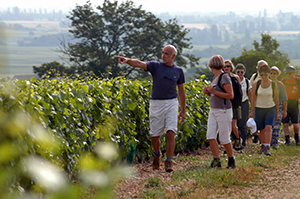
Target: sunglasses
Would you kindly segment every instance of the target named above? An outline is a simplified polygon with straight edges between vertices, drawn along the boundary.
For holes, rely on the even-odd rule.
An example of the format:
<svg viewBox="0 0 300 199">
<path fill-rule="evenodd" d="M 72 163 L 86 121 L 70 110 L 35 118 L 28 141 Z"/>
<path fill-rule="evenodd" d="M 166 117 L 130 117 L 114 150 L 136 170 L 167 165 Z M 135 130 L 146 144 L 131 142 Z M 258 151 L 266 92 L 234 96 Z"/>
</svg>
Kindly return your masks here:
<svg viewBox="0 0 300 199">
<path fill-rule="evenodd" d="M 228 68 L 226 67 L 230 68 L 232 66 L 230 65 L 225 65 L 224 68 Z"/>
<path fill-rule="evenodd" d="M 235 73 L 239 73 L 243 74 L 245 72 L 243 71 L 238 71 Z"/>
</svg>

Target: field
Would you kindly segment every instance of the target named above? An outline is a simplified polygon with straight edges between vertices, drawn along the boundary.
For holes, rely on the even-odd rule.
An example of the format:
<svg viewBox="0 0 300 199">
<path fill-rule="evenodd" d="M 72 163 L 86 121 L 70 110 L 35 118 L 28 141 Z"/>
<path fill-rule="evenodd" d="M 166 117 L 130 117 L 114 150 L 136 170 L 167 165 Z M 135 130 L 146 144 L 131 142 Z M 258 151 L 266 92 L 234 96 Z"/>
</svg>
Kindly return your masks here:
<svg viewBox="0 0 300 199">
<path fill-rule="evenodd" d="M 62 54 L 54 51 L 60 46 L 54 47 L 44 47 L 24 46 L 20 46 L 16 43 L 20 40 L 23 40 L 23 38 L 27 37 L 38 37 L 42 35 L 53 34 L 58 34 L 67 30 L 59 27 L 59 22 L 28 21 L 10 21 L 4 23 L 11 24 L 20 24 L 26 28 L 30 28 L 25 31 L 14 31 L 10 29 L 1 29 L 1 33 L 0 48 L 0 76 L 5 77 L 7 76 L 12 77 L 13 75 L 26 74 L 32 74 L 33 72 L 32 66 L 40 66 L 41 64 L 56 61 L 62 62 L 59 56 L 63 55 Z M 30 29 L 34 29 L 34 36 L 29 35 Z"/>
<path fill-rule="evenodd" d="M 28 47 L 19 46 L 17 42 L 27 37 L 27 38 L 31 37 L 32 38 L 38 37 L 42 35 L 53 34 L 57 34 L 61 32 L 65 32 L 68 30 L 66 28 L 62 28 L 59 26 L 59 22 L 35 21 L 6 21 L 5 23 L 8 25 L 19 24 L 29 29 L 24 31 L 15 31 L 4 29 L 0 30 L 0 76 L 4 77 L 8 76 L 11 77 L 17 74 L 33 74 L 32 66 L 40 66 L 41 64 L 50 62 L 54 61 L 63 62 L 60 57 L 62 54 L 54 51 L 60 46 L 54 47 L 42 47 L 26 46 Z M 300 33 L 299 31 L 274 31 L 270 33 L 274 38 L 279 39 L 289 39 L 293 38 Z M 203 29 L 203 28 L 207 27 L 207 24 L 184 24 L 184 26 L 190 28 L 195 27 Z M 193 49 L 202 50 L 209 47 L 211 45 L 196 45 Z M 298 60 L 291 60 L 291 65 L 300 65 L 300 59 Z M 253 39 L 259 40 L 260 36 L 259 34 L 254 34 L 250 36 Z M 201 57 L 201 63 L 205 63 L 208 61 L 209 57 Z M 214 47 L 224 48 L 228 48 L 230 45 L 214 45 Z M 239 38 L 245 36 L 242 34 L 234 34 L 235 37 Z M 34 35 L 30 35 L 30 30 L 33 30 Z"/>
</svg>

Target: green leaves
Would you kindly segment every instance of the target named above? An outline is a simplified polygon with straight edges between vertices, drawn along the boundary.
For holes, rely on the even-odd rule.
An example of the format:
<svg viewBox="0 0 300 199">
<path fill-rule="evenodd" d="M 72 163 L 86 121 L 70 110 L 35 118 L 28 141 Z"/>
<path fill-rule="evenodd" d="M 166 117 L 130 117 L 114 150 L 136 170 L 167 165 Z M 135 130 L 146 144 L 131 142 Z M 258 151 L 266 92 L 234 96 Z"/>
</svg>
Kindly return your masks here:
<svg viewBox="0 0 300 199">
<path fill-rule="evenodd" d="M 152 153 L 151 139 L 149 133 L 150 128 L 149 119 L 149 104 L 151 93 L 152 81 L 133 81 L 118 77 L 113 79 L 91 80 L 82 81 L 66 79 L 44 80 L 33 79 L 29 81 L 21 80 L 13 82 L 14 86 L 10 87 L 10 83 L 6 82 L 0 91 L 0 95 L 3 111 L 11 112 L 19 109 L 27 113 L 29 117 L 37 116 L 43 127 L 47 128 L 54 133 L 47 136 L 42 136 L 45 134 L 32 134 L 35 138 L 37 142 L 47 143 L 42 137 L 49 139 L 55 138 L 60 140 L 63 144 L 59 146 L 62 154 L 58 157 L 62 163 L 62 167 L 69 173 L 76 175 L 78 167 L 78 161 L 83 152 L 91 152 L 98 141 L 111 141 L 117 144 L 121 157 L 125 157 L 130 149 L 130 143 L 138 143 L 136 150 L 136 156 L 140 161 Z M 182 124 L 178 125 L 178 130 L 176 138 L 176 150 L 179 151 L 186 149 L 193 150 L 201 146 L 205 141 L 207 117 L 209 109 L 209 99 L 202 92 L 203 87 L 207 84 L 204 80 L 205 76 L 201 76 L 201 78 L 185 84 L 186 96 L 186 115 L 185 120 Z M 162 150 L 166 145 L 166 140 L 161 138 Z M 16 127 L 12 132 L 18 131 L 17 126 Z M 48 143 L 48 148 L 53 147 Z"/>
</svg>

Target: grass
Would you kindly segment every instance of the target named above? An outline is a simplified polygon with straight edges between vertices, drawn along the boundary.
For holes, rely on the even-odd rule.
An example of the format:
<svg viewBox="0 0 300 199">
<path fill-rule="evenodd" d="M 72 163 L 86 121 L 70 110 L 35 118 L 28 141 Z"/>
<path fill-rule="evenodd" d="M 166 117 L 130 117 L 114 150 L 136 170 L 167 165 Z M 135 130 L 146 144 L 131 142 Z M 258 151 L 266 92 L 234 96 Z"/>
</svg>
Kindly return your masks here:
<svg viewBox="0 0 300 199">
<path fill-rule="evenodd" d="M 171 180 L 160 179 L 156 176 L 148 179 L 144 192 L 139 195 L 138 198 L 212 198 L 211 194 L 223 195 L 222 197 L 231 197 L 237 192 L 241 192 L 242 187 L 247 187 L 262 186 L 269 189 L 280 189 L 277 185 L 266 183 L 263 180 L 268 174 L 264 172 L 265 170 L 274 171 L 274 175 L 279 177 L 284 174 L 278 170 L 284 167 L 297 158 L 300 151 L 300 147 L 298 147 L 293 144 L 289 147 L 282 144 L 278 150 L 271 150 L 272 156 L 259 155 L 257 152 L 259 148 L 259 144 L 253 144 L 249 142 L 243 153 L 235 155 L 237 167 L 235 170 L 225 168 L 227 164 L 227 155 L 221 155 L 222 169 L 209 168 L 211 157 L 202 158 L 191 156 L 180 156 L 174 159 L 177 161 L 186 161 L 190 163 L 183 170 L 179 170 L 170 175 Z M 259 197 L 253 193 L 254 198 Z"/>
</svg>

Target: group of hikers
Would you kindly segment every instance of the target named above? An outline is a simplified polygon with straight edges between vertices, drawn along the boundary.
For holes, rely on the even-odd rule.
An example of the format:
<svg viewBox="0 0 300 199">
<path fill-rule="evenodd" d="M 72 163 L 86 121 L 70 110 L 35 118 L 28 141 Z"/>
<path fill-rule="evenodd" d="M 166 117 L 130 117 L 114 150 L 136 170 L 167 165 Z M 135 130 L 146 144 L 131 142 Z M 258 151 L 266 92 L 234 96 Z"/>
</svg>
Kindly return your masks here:
<svg viewBox="0 0 300 199">
<path fill-rule="evenodd" d="M 281 72 L 278 67 L 274 66 L 270 67 L 266 61 L 262 60 L 257 62 L 257 73 L 253 74 L 249 81 L 245 76 L 246 68 L 241 62 L 234 67 L 233 63 L 229 60 L 224 60 L 221 55 L 214 55 L 209 59 L 208 66 L 215 75 L 210 85 L 204 87 L 203 93 L 210 97 L 210 106 L 207 124 L 207 132 L 206 137 L 208 141 L 213 157 L 210 167 L 221 167 L 219 145 L 223 145 L 228 157 L 228 163 L 227 168 L 236 168 L 233 149 L 240 150 L 246 146 L 247 138 L 247 122 L 250 117 L 254 119 L 257 131 L 253 135 L 253 143 L 261 142 L 260 154 L 271 155 L 270 147 L 277 149 L 281 125 L 283 122 L 283 129 L 285 136 L 285 145 L 291 145 L 290 139 L 289 124 L 291 122 L 293 126 L 295 143 L 299 146 L 299 112 L 298 108 L 299 86 L 299 79 L 293 66 L 287 66 L 284 71 L 286 76 L 280 81 L 277 80 Z M 151 73 L 153 82 L 149 111 L 151 142 L 154 150 L 152 168 L 155 170 L 160 168 L 160 161 L 162 154 L 160 148 L 160 138 L 165 132 L 167 137 L 166 152 L 166 159 L 164 162 L 165 172 L 173 172 L 172 161 L 175 148 L 175 138 L 177 131 L 177 125 L 183 122 L 185 117 L 185 110 L 186 96 L 184 88 L 185 79 L 183 70 L 173 62 L 177 54 L 177 49 L 172 45 L 168 45 L 163 48 L 162 55 L 162 62 L 153 61 L 147 62 L 120 56 L 117 56 L 120 64 L 126 63 L 133 67 L 141 68 Z M 240 97 L 237 102 L 238 95 Z M 178 115 L 179 106 L 180 110 Z"/>
</svg>

